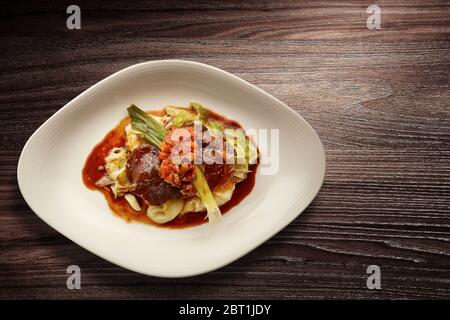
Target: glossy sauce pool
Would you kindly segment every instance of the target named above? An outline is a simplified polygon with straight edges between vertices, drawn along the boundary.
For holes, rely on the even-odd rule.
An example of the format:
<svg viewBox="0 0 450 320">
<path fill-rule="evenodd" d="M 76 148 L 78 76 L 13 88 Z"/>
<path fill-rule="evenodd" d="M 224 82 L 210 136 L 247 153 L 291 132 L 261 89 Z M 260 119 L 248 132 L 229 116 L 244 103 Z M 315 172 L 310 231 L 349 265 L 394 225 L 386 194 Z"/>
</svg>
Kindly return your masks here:
<svg viewBox="0 0 450 320">
<path fill-rule="evenodd" d="M 137 221 L 161 227 L 178 228 L 182 228 L 199 225 L 206 222 L 206 212 L 192 212 L 181 215 L 170 221 L 164 224 L 157 224 L 147 217 L 146 213 L 148 206 L 143 200 L 137 197 L 142 209 L 139 213 L 132 209 L 124 197 L 114 198 L 113 194 L 110 187 L 96 187 L 95 182 L 102 177 L 105 171 L 98 168 L 105 165 L 105 158 L 111 148 L 116 147 L 123 147 L 125 144 L 125 127 L 129 124 L 130 120 L 127 116 L 113 129 L 106 135 L 102 141 L 95 146 L 89 155 L 82 171 L 82 179 L 88 189 L 101 191 L 113 212 L 128 222 Z M 255 184 L 255 177 L 257 169 L 257 163 L 249 167 L 250 171 L 246 180 L 236 184 L 232 197 L 230 201 L 219 207 L 223 215 L 237 205 L 251 192 Z M 241 128 L 240 124 L 233 120 L 230 120 L 216 113 L 209 111 L 209 116 L 234 127 Z M 160 115 L 162 112 L 148 112 L 155 115 Z"/>
</svg>

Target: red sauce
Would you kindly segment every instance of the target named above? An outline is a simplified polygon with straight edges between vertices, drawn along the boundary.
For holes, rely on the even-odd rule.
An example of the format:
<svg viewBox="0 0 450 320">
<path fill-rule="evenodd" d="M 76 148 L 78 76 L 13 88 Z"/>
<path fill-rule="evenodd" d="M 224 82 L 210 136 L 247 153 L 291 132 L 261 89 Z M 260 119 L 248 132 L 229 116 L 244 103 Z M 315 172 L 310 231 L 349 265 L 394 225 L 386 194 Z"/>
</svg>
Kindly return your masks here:
<svg viewBox="0 0 450 320">
<path fill-rule="evenodd" d="M 105 136 L 101 142 L 96 145 L 89 155 L 82 171 L 82 176 L 84 184 L 90 189 L 102 192 L 109 205 L 113 212 L 128 222 L 137 221 L 162 227 L 177 228 L 182 228 L 199 225 L 208 221 L 206 218 L 206 212 L 194 212 L 183 214 L 164 224 L 157 224 L 147 217 L 146 213 L 148 206 L 143 200 L 138 198 L 139 203 L 143 209 L 139 212 L 134 211 L 123 196 L 115 199 L 110 187 L 96 187 L 95 182 L 102 177 L 105 171 L 98 168 L 105 165 L 105 158 L 111 148 L 116 147 L 123 147 L 125 144 L 125 127 L 129 124 L 130 118 L 126 117 L 113 129 Z M 219 207 L 223 215 L 237 205 L 251 192 L 255 184 L 255 177 L 257 168 L 257 164 L 251 166 L 246 180 L 236 184 L 232 197 L 229 202 Z M 209 110 L 210 117 L 214 118 L 230 126 L 238 128 L 242 128 L 238 122 L 226 118 Z M 148 112 L 159 116 L 162 112 Z"/>
</svg>

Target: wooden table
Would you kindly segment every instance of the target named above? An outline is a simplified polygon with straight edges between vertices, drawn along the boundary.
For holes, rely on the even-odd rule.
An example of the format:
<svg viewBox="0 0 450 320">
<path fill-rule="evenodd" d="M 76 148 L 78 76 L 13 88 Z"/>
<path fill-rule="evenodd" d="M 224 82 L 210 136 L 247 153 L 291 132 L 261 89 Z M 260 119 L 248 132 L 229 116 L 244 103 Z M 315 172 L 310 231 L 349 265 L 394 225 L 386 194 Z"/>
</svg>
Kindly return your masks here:
<svg viewBox="0 0 450 320">
<path fill-rule="evenodd" d="M 0 298 L 365 298 L 450 298 L 450 4 L 442 1 L 376 1 L 381 9 L 381 30 L 369 30 L 366 26 L 368 1 L 294 1 L 210 2 L 182 1 L 130 2 L 111 1 L 98 5 L 90 1 L 75 1 L 81 8 L 81 30 L 67 30 L 66 9 L 70 3 L 17 5 L 2 4 L 0 24 L 2 49 L 0 57 L 0 145 Z M 159 279 L 130 272 L 101 259 L 68 240 L 41 221 L 29 208 L 19 192 L 16 176 L 17 161 L 25 142 L 42 123 L 73 98 L 106 76 L 135 63 L 158 59 L 186 59 L 210 64 L 238 75 L 286 102 L 313 126 L 323 141 L 327 155 L 327 172 L 323 188 L 309 208 L 280 233 L 241 259 L 219 270 L 193 278 L 177 279 Z M 82 290 L 68 290 L 66 268 L 72 264 L 80 265 L 82 272 Z M 381 290 L 368 290 L 366 268 L 373 264 L 381 267 Z"/>
</svg>

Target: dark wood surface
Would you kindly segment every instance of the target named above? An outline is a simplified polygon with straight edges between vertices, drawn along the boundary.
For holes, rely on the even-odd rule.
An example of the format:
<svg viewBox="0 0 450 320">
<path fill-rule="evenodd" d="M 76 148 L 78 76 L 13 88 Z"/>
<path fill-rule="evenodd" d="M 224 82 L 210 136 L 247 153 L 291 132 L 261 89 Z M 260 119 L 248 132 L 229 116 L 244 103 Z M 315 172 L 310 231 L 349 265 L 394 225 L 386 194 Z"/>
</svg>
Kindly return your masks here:
<svg viewBox="0 0 450 320">
<path fill-rule="evenodd" d="M 381 8 L 382 30 L 369 31 L 366 27 L 368 1 L 296 1 L 210 2 L 182 1 L 134 2 L 75 2 L 82 8 L 82 30 L 68 31 L 65 26 L 67 2 L 48 3 L 44 2 L 2 4 L 0 18 L 2 52 L 0 56 L 0 298 L 365 298 L 450 298 L 450 2 L 426 1 L 376 1 Z M 101 259 L 68 240 L 41 221 L 24 202 L 17 185 L 16 172 L 18 158 L 25 142 L 36 129 L 55 112 L 77 95 L 106 76 L 127 66 L 144 61 L 171 58 L 192 60 L 210 64 L 236 74 L 286 102 L 314 127 L 324 143 L 327 154 L 327 172 L 323 188 L 309 208 L 281 232 L 248 255 L 219 270 L 196 277 L 181 279 L 163 279 L 144 276 L 123 269 Z M 373 264 L 380 265 L 382 290 L 371 291 L 366 288 L 366 267 Z M 80 265 L 82 272 L 82 290 L 68 290 L 66 268 L 72 264 Z"/>
</svg>

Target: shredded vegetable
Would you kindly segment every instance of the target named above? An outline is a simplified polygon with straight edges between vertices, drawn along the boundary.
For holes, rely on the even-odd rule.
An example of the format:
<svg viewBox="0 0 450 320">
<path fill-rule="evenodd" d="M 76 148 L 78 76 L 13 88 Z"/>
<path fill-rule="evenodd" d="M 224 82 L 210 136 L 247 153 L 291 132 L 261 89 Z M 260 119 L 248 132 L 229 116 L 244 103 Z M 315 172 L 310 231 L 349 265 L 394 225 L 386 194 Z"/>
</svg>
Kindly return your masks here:
<svg viewBox="0 0 450 320">
<path fill-rule="evenodd" d="M 144 111 L 140 109 L 137 106 L 133 105 L 127 109 L 131 119 L 131 124 L 133 129 L 141 133 L 143 138 L 156 147 L 160 148 L 166 134 L 167 134 L 167 130 L 159 123 Z M 208 219 L 210 223 L 215 223 L 220 221 L 222 217 L 220 210 L 214 197 L 211 191 L 207 181 L 200 166 L 195 166 L 195 179 L 193 180 L 193 184 L 202 202 L 206 208 Z M 149 216 L 154 220 L 158 220 L 162 221 L 169 218 L 163 214 L 171 205 L 166 208 L 157 209 L 153 208 L 148 211 Z M 191 103 L 190 107 L 196 112 L 199 119 L 206 119 L 207 115 L 207 110 L 197 103 Z M 172 113 L 176 116 L 185 115 L 182 117 L 187 117 L 188 114 L 192 114 L 187 110 L 180 109 L 178 108 L 169 107 L 165 109 L 167 113 Z M 174 218 L 173 213 L 170 218 Z M 180 209 L 177 214 L 182 210 Z"/>
<path fill-rule="evenodd" d="M 172 117 L 173 117 L 173 125 L 177 127 L 181 126 L 187 122 L 191 122 L 195 120 L 195 114 L 189 110 L 180 108 L 172 107 L 171 108 L 170 106 L 165 108 L 166 113 Z"/>
<path fill-rule="evenodd" d="M 197 191 L 199 195 L 207 210 L 207 214 L 209 223 L 216 223 L 221 221 L 222 217 L 220 210 L 209 187 L 208 183 L 202 171 L 199 166 L 195 166 L 195 178 L 193 184 Z"/>
<path fill-rule="evenodd" d="M 191 104 L 190 102 L 190 107 L 193 111 L 194 110 L 197 115 L 198 120 L 203 121 L 205 121 L 208 117 L 208 111 L 199 103 L 192 102 Z"/>
<path fill-rule="evenodd" d="M 134 105 L 132 105 L 127 109 L 131 120 L 131 124 L 133 129 L 141 133 L 143 138 L 148 142 L 155 146 L 159 148 L 167 132 L 166 128 L 163 126 L 144 111 Z"/>
</svg>

